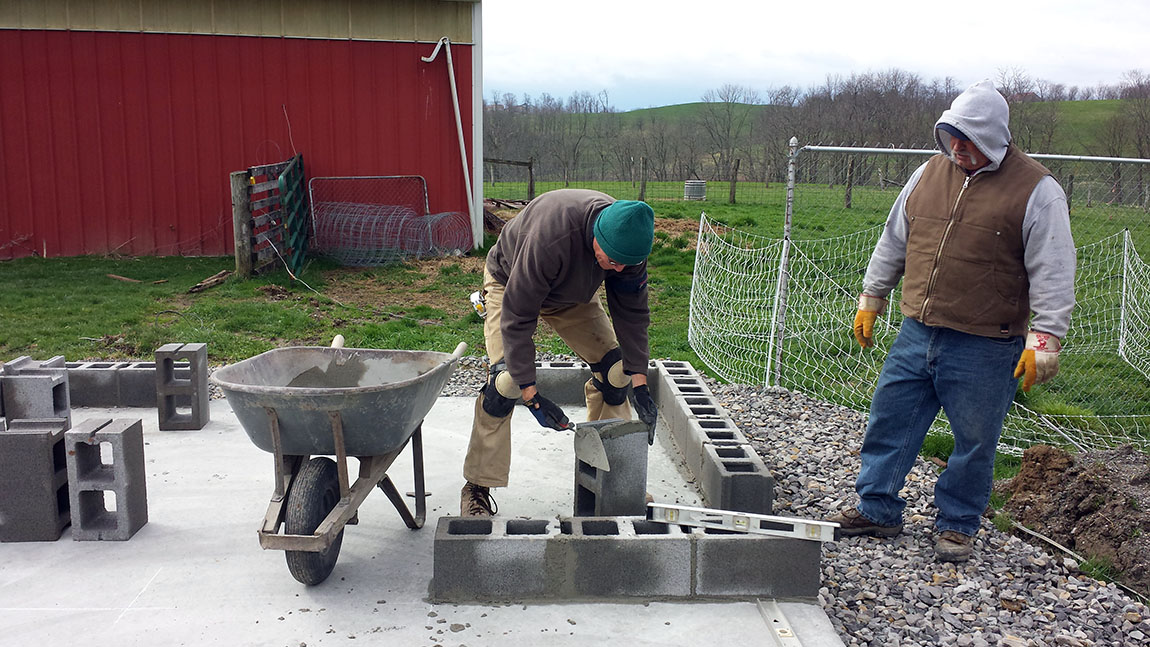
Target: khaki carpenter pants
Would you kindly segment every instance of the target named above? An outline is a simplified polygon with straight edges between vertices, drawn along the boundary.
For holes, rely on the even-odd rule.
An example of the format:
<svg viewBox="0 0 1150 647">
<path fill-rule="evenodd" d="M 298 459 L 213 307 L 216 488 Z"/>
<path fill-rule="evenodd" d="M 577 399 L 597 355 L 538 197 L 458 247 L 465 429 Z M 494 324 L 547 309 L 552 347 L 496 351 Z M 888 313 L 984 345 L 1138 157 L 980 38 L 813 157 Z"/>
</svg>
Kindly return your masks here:
<svg viewBox="0 0 1150 647">
<path fill-rule="evenodd" d="M 469 482 L 486 487 L 505 487 L 508 483 L 511 458 L 511 414 L 501 418 L 489 415 L 483 408 L 483 393 L 476 400 L 470 441 L 464 464 L 464 477 Z M 618 346 L 614 330 L 597 297 L 593 302 L 557 309 L 545 309 L 539 315 L 581 359 L 589 364 L 600 361 L 607 352 Z M 494 365 L 504 358 L 504 349 L 500 326 L 504 286 L 496 281 L 485 268 L 483 290 L 487 314 L 484 323 L 485 345 L 490 364 Z M 631 408 L 628 399 L 615 406 L 605 403 L 601 393 L 589 379 L 584 386 L 588 420 L 615 418 L 632 419 Z M 621 367 L 605 376 L 595 372 L 595 378 L 622 387 L 630 383 L 630 376 L 623 373 Z"/>
</svg>

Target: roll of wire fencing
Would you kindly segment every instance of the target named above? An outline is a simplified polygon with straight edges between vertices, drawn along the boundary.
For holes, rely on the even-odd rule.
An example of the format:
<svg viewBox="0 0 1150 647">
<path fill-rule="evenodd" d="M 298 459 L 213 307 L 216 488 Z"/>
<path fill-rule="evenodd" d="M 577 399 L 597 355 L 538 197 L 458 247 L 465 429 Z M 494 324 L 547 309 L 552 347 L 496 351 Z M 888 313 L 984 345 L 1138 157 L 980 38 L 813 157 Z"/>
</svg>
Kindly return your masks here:
<svg viewBox="0 0 1150 647">
<path fill-rule="evenodd" d="M 381 265 L 410 259 L 463 254 L 470 250 L 472 243 L 470 218 L 465 214 L 457 212 L 429 214 L 425 179 L 420 176 L 362 176 L 358 177 L 316 177 L 309 181 L 309 193 L 313 230 L 313 251 L 346 266 L 366 266 Z"/>
</svg>

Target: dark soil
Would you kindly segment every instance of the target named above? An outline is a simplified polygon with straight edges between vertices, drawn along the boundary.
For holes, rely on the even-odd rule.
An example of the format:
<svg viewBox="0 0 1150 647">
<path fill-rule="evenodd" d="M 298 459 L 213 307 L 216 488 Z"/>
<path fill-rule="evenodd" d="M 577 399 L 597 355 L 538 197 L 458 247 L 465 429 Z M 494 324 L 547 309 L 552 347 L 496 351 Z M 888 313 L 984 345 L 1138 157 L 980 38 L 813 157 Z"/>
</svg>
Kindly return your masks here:
<svg viewBox="0 0 1150 647">
<path fill-rule="evenodd" d="M 1050 446 L 1034 446 L 1024 451 L 1020 473 L 999 488 L 1011 496 L 1004 509 L 1015 521 L 1085 556 L 1107 560 L 1119 573 L 1117 580 L 1145 595 L 1150 593 L 1150 468 L 1147 455 L 1128 445 L 1111 450 L 1074 455 Z"/>
</svg>

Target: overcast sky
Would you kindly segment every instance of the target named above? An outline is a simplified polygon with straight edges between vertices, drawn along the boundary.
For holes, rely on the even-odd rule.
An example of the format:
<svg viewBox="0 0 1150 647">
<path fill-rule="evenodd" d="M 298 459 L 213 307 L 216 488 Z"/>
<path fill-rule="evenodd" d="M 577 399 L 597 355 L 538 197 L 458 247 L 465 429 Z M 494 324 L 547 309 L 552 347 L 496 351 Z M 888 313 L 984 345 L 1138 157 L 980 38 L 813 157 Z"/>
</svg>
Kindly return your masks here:
<svg viewBox="0 0 1150 647">
<path fill-rule="evenodd" d="M 960 88 L 985 78 L 996 80 L 1000 70 L 1021 70 L 1034 79 L 1084 87 L 1120 83 L 1123 73 L 1136 68 L 1150 73 L 1150 0 L 1003 0 L 991 3 L 936 3 L 922 1 L 766 0 L 587 0 L 572 2 L 541 0 L 483 0 L 484 98 L 508 92 L 537 98 L 545 92 L 564 100 L 574 92 L 607 93 L 613 108 L 624 110 L 698 101 L 706 91 L 730 83 L 754 89 L 761 95 L 784 84 L 809 89 L 823 84 L 828 76 L 883 71 L 895 67 L 918 75 L 925 82 L 952 76 Z"/>
</svg>

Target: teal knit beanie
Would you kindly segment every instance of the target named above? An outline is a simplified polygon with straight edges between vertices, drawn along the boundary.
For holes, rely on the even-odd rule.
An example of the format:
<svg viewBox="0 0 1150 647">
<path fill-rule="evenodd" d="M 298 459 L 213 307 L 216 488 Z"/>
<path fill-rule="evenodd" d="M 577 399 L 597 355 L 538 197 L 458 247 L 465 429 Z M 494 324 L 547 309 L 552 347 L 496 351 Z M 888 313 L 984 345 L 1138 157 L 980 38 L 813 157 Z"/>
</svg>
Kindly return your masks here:
<svg viewBox="0 0 1150 647">
<path fill-rule="evenodd" d="M 649 205 L 641 201 L 619 200 L 604 208 L 600 213 L 593 227 L 594 236 L 602 249 L 611 260 L 626 265 L 635 265 L 644 261 L 652 249 L 654 226 L 654 213 Z"/>
</svg>

